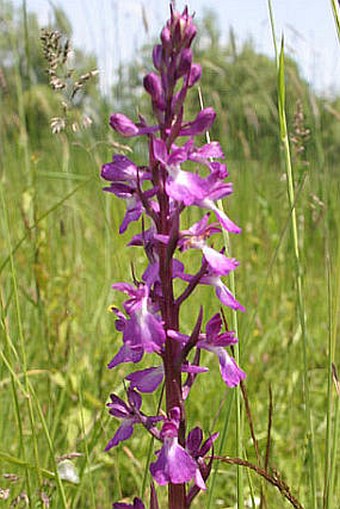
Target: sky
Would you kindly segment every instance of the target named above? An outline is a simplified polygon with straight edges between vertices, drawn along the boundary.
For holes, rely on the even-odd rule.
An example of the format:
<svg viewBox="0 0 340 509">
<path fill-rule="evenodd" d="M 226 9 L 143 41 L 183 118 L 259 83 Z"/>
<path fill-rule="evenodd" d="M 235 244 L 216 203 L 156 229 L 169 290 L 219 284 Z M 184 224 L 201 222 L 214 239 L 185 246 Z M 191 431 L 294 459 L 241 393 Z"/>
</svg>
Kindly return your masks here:
<svg viewBox="0 0 340 509">
<path fill-rule="evenodd" d="M 108 92 L 119 64 L 131 60 L 136 49 L 157 37 L 169 14 L 169 0 L 53 0 L 53 4 L 63 7 L 73 26 L 73 45 L 95 53 L 98 57 L 102 91 Z M 331 6 L 331 0 L 272 0 L 277 36 L 284 34 L 285 50 L 297 60 L 303 75 L 315 90 L 325 95 L 340 93 L 340 44 L 337 37 Z M 273 58 L 274 52 L 268 10 L 267 0 L 181 0 L 177 0 L 176 4 L 179 11 L 187 3 L 191 12 L 195 12 L 195 19 L 201 20 L 208 8 L 217 14 L 218 26 L 222 39 L 226 38 L 231 26 L 240 44 L 251 37 L 257 50 Z M 51 6 L 50 0 L 26 0 L 27 8 L 36 12 L 42 25 L 47 25 L 50 16 Z M 21 5 L 23 0 L 15 0 L 16 4 Z M 143 16 L 147 24 L 147 32 L 143 20 Z"/>
</svg>

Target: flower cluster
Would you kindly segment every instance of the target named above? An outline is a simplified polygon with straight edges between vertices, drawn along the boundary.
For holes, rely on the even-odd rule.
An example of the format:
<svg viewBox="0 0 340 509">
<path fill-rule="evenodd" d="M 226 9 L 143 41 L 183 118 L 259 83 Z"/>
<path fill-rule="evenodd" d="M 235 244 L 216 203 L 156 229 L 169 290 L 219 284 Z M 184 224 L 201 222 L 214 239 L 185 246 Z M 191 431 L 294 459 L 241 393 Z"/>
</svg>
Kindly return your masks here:
<svg viewBox="0 0 340 509">
<path fill-rule="evenodd" d="M 233 331 L 222 330 L 222 320 L 219 312 L 203 323 L 203 308 L 197 310 L 197 319 L 191 334 L 180 332 L 180 307 L 200 285 L 208 285 L 213 288 L 219 301 L 233 310 L 245 310 L 224 283 L 222 278 L 238 267 L 238 261 L 211 247 L 210 238 L 224 230 L 237 234 L 241 230 L 217 205 L 217 201 L 232 194 L 232 184 L 224 181 L 228 175 L 221 146 L 215 141 L 197 147 L 194 136 L 201 135 L 212 127 L 216 114 L 211 107 L 200 111 L 194 120 L 184 120 L 184 104 L 188 92 L 201 77 L 201 67 L 193 61 L 191 46 L 197 30 L 186 7 L 182 14 L 171 8 L 171 16 L 161 33 L 161 43 L 153 48 L 153 62 L 155 70 L 144 77 L 144 87 L 151 98 L 156 124 L 150 125 L 141 115 L 137 123 L 120 113 L 111 114 L 110 125 L 119 134 L 126 137 L 145 136 L 149 149 L 149 158 L 145 166 L 138 166 L 124 155 L 114 155 L 112 161 L 102 166 L 101 176 L 110 183 L 104 190 L 124 200 L 126 204 L 126 212 L 120 227 L 120 233 L 126 232 L 130 223 L 143 219 L 141 232 L 132 238 L 128 245 L 143 247 L 149 263 L 139 281 L 115 283 L 112 288 L 126 295 L 123 311 L 113 306 L 117 329 L 122 335 L 123 344 L 108 366 L 111 369 L 123 363 L 139 363 L 144 355 L 152 353 L 158 360 L 157 365 L 131 373 L 125 378 L 129 383 L 126 402 L 112 393 L 108 406 L 110 414 L 121 420 L 121 425 L 106 447 L 107 451 L 130 437 L 136 425 L 141 425 L 160 442 L 161 447 L 150 467 L 151 476 L 160 485 L 170 484 L 169 508 L 187 508 L 198 491 L 206 489 L 206 482 L 211 469 L 211 462 L 205 458 L 218 434 L 211 435 L 204 443 L 202 430 L 197 427 L 187 433 L 184 406 L 185 401 L 197 376 L 208 369 L 200 365 L 200 354 L 203 349 L 217 355 L 223 381 L 230 387 L 238 385 L 245 375 L 225 348 L 238 342 Z M 147 416 L 141 412 L 142 394 L 152 392 L 163 382 L 165 386 L 166 411 L 157 416 Z M 199 250 L 201 260 L 199 270 L 193 274 L 187 271 L 178 255 L 189 249 Z M 202 218 L 187 229 L 181 229 L 183 211 L 189 207 L 196 207 L 204 211 Z M 144 508 L 141 499 L 135 498 L 133 504 L 115 503 L 114 508 Z M 176 296 L 173 283 L 176 278 L 184 281 L 182 293 Z M 152 486 L 150 507 L 155 509 L 159 506 Z M 188 171 L 188 165 L 197 167 L 195 172 Z M 186 494 L 185 484 L 192 483 Z M 182 381 L 183 372 L 187 378 Z"/>
</svg>

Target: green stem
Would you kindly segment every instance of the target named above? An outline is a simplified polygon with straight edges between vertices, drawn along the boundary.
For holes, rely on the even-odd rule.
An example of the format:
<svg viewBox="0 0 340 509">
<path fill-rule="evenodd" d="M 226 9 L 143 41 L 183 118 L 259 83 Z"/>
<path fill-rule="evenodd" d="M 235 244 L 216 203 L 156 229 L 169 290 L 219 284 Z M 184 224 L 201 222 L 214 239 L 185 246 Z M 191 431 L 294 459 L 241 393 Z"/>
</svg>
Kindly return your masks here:
<svg viewBox="0 0 340 509">
<path fill-rule="evenodd" d="M 219 456 L 223 455 L 224 448 L 228 433 L 229 426 L 232 407 L 233 407 L 234 391 L 228 391 L 228 394 L 226 402 L 224 406 L 226 407 L 226 411 L 224 419 L 224 424 L 220 439 L 219 453 L 218 451 Z M 207 508 L 208 509 L 212 508 L 214 490 L 219 467 L 219 461 L 214 461 L 214 469 L 211 477 L 211 481 L 209 487 L 209 496 Z"/>
<path fill-rule="evenodd" d="M 323 500 L 323 509 L 331 509 L 330 500 L 330 480 L 331 458 L 331 450 L 332 414 L 333 401 L 332 392 L 332 363 L 333 359 L 332 336 L 333 336 L 332 331 L 333 327 L 332 320 L 332 288 L 330 278 L 330 267 L 329 258 L 327 255 L 327 272 L 328 294 L 329 327 L 328 334 L 328 350 L 327 383 L 327 418 L 325 448 L 326 448 L 325 457 L 324 485 Z"/>
<path fill-rule="evenodd" d="M 338 243 L 337 252 L 337 264 L 335 272 L 336 277 L 335 278 L 336 283 L 333 297 L 329 304 L 330 313 L 329 342 L 329 355 L 331 364 L 328 368 L 332 371 L 327 375 L 331 376 L 331 386 L 329 389 L 333 395 L 334 388 L 333 385 L 338 384 L 337 375 L 335 369 L 335 364 L 332 364 L 332 360 L 336 349 L 336 344 L 338 325 L 338 321 L 340 306 L 340 247 Z M 334 410 L 333 425 L 333 432 L 329 444 L 329 450 L 326 451 L 329 456 L 328 489 L 328 504 L 327 509 L 332 509 L 336 491 L 335 481 L 335 477 L 337 469 L 338 434 L 339 428 L 339 412 L 340 394 L 339 385 L 336 386 L 335 401 L 332 410 Z M 329 280 L 332 273 L 329 270 Z M 327 398 L 331 398 L 329 394 Z"/>
<path fill-rule="evenodd" d="M 28 396 L 26 399 L 31 430 L 36 471 L 39 483 L 39 488 L 42 489 L 43 480 L 41 474 L 37 436 L 37 428 L 33 408 L 27 372 L 27 363 L 25 345 L 25 341 L 22 322 L 16 273 L 13 256 L 10 254 L 10 266 L 13 288 L 14 300 L 16 315 L 18 326 L 19 345 L 20 349 L 21 359 L 24 381 L 25 390 Z M 7 211 L 2 184 L 0 187 L 1 201 L 4 217 L 5 227 L 9 252 L 12 253 L 12 248 Z"/>
<path fill-rule="evenodd" d="M 303 378 L 303 396 L 305 408 L 306 426 L 306 433 L 308 445 L 308 454 L 307 459 L 309 468 L 310 496 L 310 509 L 317 509 L 314 440 L 310 399 L 310 395 L 308 371 L 308 352 L 309 346 L 304 301 L 302 267 L 299 245 L 299 239 L 297 221 L 297 215 L 295 203 L 295 193 L 293 171 L 290 152 L 290 146 L 285 109 L 284 56 L 283 37 L 279 54 L 277 46 L 273 13 L 271 0 L 268 0 L 268 4 L 274 45 L 278 76 L 278 102 L 280 133 L 281 140 L 284 150 L 285 166 L 287 181 L 287 193 L 291 214 L 291 224 L 293 240 L 293 247 L 295 262 L 295 280 L 297 292 L 297 302 L 298 316 L 301 328 L 302 334 Z"/>
<path fill-rule="evenodd" d="M 339 4 L 338 6 L 336 0 L 331 0 L 333 14 L 336 27 L 337 34 L 339 42 L 340 44 L 340 23 Z"/>
<path fill-rule="evenodd" d="M 27 459 L 26 448 L 23 437 L 23 425 L 19 402 L 19 396 L 17 390 L 17 386 L 19 383 L 19 388 L 25 396 L 27 394 L 21 385 L 11 363 L 12 352 L 16 352 L 11 340 L 6 322 L 5 313 L 2 296 L 0 296 L 0 301 L 2 314 L 1 319 L 1 324 L 5 337 L 5 346 L 7 357 L 7 359 L 2 350 L 0 353 L 1 357 L 10 374 L 11 386 L 14 403 L 15 413 L 17 421 L 19 433 L 19 450 L 22 454 L 25 472 L 25 478 L 27 493 L 30 501 L 32 498 L 32 490 L 29 470 L 27 466 Z"/>
</svg>

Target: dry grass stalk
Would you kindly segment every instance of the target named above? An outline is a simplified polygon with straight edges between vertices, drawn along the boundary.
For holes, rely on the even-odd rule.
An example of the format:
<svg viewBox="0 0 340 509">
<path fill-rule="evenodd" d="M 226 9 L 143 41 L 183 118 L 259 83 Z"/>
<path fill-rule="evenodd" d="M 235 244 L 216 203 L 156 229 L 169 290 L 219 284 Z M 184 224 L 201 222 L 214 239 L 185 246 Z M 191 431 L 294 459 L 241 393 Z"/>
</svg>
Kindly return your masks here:
<svg viewBox="0 0 340 509">
<path fill-rule="evenodd" d="M 80 107 L 81 99 L 80 92 L 85 93 L 84 86 L 99 74 L 97 69 L 87 71 L 79 76 L 71 64 L 73 50 L 69 39 L 58 31 L 44 28 L 41 33 L 41 39 L 44 56 L 48 63 L 48 67 L 46 71 L 49 77 L 49 83 L 52 89 L 61 95 L 60 100 L 62 115 L 51 118 L 50 124 L 53 135 L 62 132 L 69 128 L 72 132 L 76 132 L 82 129 L 87 129 L 92 123 L 91 117 L 87 114 L 83 114 Z"/>
</svg>

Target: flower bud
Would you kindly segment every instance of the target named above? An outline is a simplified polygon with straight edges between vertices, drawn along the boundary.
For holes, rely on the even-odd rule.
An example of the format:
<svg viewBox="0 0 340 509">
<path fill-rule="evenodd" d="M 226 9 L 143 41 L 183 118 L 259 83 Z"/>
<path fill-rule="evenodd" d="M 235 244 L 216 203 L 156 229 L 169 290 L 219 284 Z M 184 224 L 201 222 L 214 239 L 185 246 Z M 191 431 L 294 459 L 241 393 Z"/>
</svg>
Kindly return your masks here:
<svg viewBox="0 0 340 509">
<path fill-rule="evenodd" d="M 123 114 L 117 113 L 111 115 L 110 120 L 110 124 L 113 129 L 123 136 L 130 137 L 138 135 L 139 131 L 138 127 L 126 116 Z"/>
<path fill-rule="evenodd" d="M 169 50 L 171 47 L 171 33 L 168 27 L 166 26 L 165 26 L 162 31 L 161 34 L 161 40 L 163 45 L 166 50 Z"/>
<path fill-rule="evenodd" d="M 151 95 L 153 104 L 157 108 L 161 111 L 165 109 L 165 104 L 161 81 L 160 77 L 155 73 L 151 72 L 145 76 L 143 82 L 145 90 Z"/>
<path fill-rule="evenodd" d="M 160 126 L 148 126 L 145 122 L 141 116 L 141 122 L 137 125 L 130 119 L 122 114 L 118 113 L 116 114 L 112 114 L 110 118 L 110 124 L 113 129 L 123 136 L 128 137 L 132 137 L 141 135 L 146 134 L 150 134 L 158 130 Z"/>
<path fill-rule="evenodd" d="M 150 94 L 153 100 L 157 100 L 161 94 L 162 92 L 161 86 L 161 82 L 159 77 L 156 73 L 152 72 L 145 76 L 143 82 L 145 90 Z"/>
<path fill-rule="evenodd" d="M 201 134 L 207 130 L 211 127 L 216 117 L 216 113 L 213 108 L 209 107 L 200 111 L 196 117 L 194 121 L 190 122 L 180 131 L 180 135 L 185 136 L 189 136 L 187 135 L 193 136 Z"/>
<path fill-rule="evenodd" d="M 173 43 L 175 47 L 180 48 L 189 48 L 196 34 L 197 30 L 193 22 L 192 16 L 189 16 L 187 8 L 185 8 L 182 14 L 175 12 L 172 17 L 172 23 L 173 31 L 172 29 L 173 37 Z"/>
<path fill-rule="evenodd" d="M 192 41 L 196 35 L 197 31 L 197 30 L 196 26 L 192 23 L 192 19 L 190 16 L 189 19 L 185 29 L 184 36 L 184 41 L 185 47 L 189 47 L 191 45 Z"/>
<path fill-rule="evenodd" d="M 191 66 L 188 84 L 189 88 L 190 88 L 201 78 L 202 70 L 201 66 L 198 64 L 194 64 Z"/>
<path fill-rule="evenodd" d="M 157 45 L 155 46 L 154 46 L 152 55 L 154 67 L 158 70 L 160 70 L 162 61 L 162 47 L 161 45 Z"/>
<path fill-rule="evenodd" d="M 190 71 L 192 60 L 192 53 L 191 49 L 187 48 L 181 52 L 180 57 L 179 66 L 178 64 L 176 76 L 177 79 L 189 73 Z"/>
</svg>

